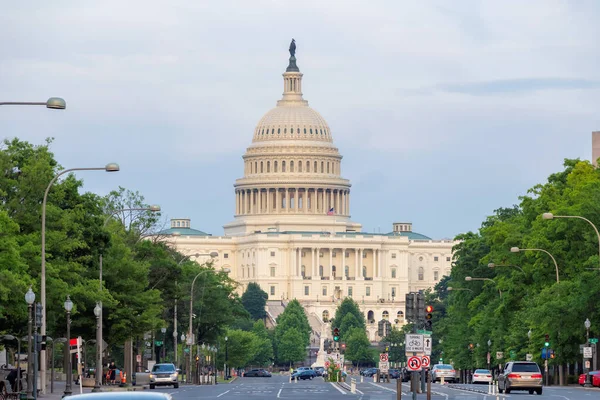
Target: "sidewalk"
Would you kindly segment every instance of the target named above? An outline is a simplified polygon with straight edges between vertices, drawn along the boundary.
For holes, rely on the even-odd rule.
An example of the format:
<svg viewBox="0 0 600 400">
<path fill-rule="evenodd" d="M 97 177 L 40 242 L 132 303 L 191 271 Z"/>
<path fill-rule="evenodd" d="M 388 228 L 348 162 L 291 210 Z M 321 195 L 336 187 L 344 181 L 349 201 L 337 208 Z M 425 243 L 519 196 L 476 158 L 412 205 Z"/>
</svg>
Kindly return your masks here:
<svg viewBox="0 0 600 400">
<path fill-rule="evenodd" d="M 48 385 L 47 392 L 45 395 L 41 394 L 37 397 L 41 399 L 56 400 L 63 398 L 65 387 L 65 381 L 54 381 L 53 393 L 50 392 L 50 385 Z M 147 386 L 134 386 L 120 387 L 116 385 L 110 385 L 108 386 L 102 386 L 101 389 L 103 392 L 114 391 L 139 391 L 147 389 Z M 71 389 L 73 395 L 84 393 L 82 394 L 91 393 L 93 388 L 86 388 L 84 387 L 82 392 L 80 392 L 80 386 L 73 383 Z"/>
</svg>

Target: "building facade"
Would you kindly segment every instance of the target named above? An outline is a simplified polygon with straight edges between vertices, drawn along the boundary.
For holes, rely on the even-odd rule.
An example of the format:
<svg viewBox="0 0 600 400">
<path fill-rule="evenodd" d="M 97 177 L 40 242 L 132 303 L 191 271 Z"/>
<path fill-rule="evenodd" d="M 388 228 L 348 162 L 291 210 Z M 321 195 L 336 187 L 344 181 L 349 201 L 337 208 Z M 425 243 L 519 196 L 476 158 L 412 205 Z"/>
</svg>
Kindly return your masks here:
<svg viewBox="0 0 600 400">
<path fill-rule="evenodd" d="M 431 288 L 445 275 L 450 274 L 453 240 L 433 240 L 426 236 L 413 232 L 411 223 L 393 223 L 391 233 L 362 233 L 361 224 L 351 220 L 351 183 L 342 176 L 342 157 L 334 144 L 331 131 L 324 118 L 309 106 L 302 93 L 302 75 L 293 55 L 283 76 L 284 86 L 283 96 L 276 106 L 262 117 L 254 131 L 252 142 L 244 155 L 244 174 L 235 183 L 235 212 L 233 221 L 224 225 L 224 236 L 215 236 L 193 229 L 189 219 L 172 219 L 170 228 L 161 233 L 168 235 L 176 233 L 169 239 L 179 251 L 200 262 L 208 260 L 208 253 L 217 252 L 216 266 L 230 269 L 232 278 L 241 284 L 242 291 L 249 282 L 256 282 L 268 293 L 271 316 L 276 317 L 278 305 L 295 298 L 304 305 L 312 325 L 324 324 L 334 316 L 337 305 L 347 295 L 358 302 L 368 323 L 370 340 L 376 340 L 377 322 L 384 318 L 399 327 L 404 323 L 404 301 L 406 292 Z"/>
</svg>

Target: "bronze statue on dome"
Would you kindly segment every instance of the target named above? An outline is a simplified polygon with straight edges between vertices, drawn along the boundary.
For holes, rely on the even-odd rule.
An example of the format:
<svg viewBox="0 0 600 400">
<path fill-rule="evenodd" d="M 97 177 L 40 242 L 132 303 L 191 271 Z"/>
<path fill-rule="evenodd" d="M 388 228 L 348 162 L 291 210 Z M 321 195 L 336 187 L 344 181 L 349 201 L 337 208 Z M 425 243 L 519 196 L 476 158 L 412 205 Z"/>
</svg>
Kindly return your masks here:
<svg viewBox="0 0 600 400">
<path fill-rule="evenodd" d="M 292 40 L 290 44 L 289 50 L 291 57 L 295 57 L 296 46 L 295 41 L 292 37 Z"/>
</svg>

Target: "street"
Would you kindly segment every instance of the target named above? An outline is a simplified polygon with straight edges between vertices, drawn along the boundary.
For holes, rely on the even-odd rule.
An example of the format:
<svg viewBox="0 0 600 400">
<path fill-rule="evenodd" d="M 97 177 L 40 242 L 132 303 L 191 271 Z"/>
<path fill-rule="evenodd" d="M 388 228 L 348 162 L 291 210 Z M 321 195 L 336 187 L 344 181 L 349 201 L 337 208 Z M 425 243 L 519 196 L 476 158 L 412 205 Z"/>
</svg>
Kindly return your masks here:
<svg viewBox="0 0 600 400">
<path fill-rule="evenodd" d="M 356 385 L 356 394 L 352 394 L 349 390 L 349 383 L 343 387 L 337 384 L 324 382 L 320 377 L 316 379 L 289 383 L 289 377 L 276 375 L 270 378 L 240 378 L 229 384 L 219 384 L 215 386 L 181 386 L 178 390 L 168 387 L 154 390 L 170 393 L 175 400 L 181 400 L 203 398 L 218 398 L 219 400 L 251 398 L 272 399 L 325 399 L 329 400 L 350 399 L 364 400 L 379 399 L 392 400 L 396 399 L 396 382 L 386 383 L 375 383 L 371 380 L 364 379 L 362 384 L 359 376 Z M 449 400 L 453 399 L 472 400 L 515 399 L 588 400 L 594 400 L 600 398 L 600 389 L 584 389 L 576 386 L 562 387 L 545 387 L 542 396 L 530 395 L 526 392 L 517 392 L 506 395 L 487 395 L 487 389 L 487 385 L 449 385 L 432 384 L 432 400 Z M 404 383 L 402 387 L 402 399 L 407 400 L 412 399 L 408 384 Z M 418 400 L 426 400 L 426 394 L 418 394 Z M 479 393 L 470 390 L 477 390 L 485 393 Z"/>
</svg>

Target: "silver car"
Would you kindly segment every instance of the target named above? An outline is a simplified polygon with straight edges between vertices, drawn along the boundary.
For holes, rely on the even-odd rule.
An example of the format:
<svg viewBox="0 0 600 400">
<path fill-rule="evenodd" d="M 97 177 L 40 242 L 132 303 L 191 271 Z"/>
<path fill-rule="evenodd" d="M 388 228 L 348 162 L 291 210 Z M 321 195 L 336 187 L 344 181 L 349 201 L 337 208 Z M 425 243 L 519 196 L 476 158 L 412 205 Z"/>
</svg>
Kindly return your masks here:
<svg viewBox="0 0 600 400">
<path fill-rule="evenodd" d="M 453 366 L 448 364 L 437 364 L 432 367 L 431 374 L 433 382 L 440 381 L 443 377 L 445 382 L 459 382 L 457 377 L 456 372 Z"/>
<path fill-rule="evenodd" d="M 498 390 L 500 393 L 504 392 L 507 394 L 514 390 L 523 390 L 528 391 L 532 395 L 535 391 L 538 395 L 542 395 L 542 388 L 543 376 L 539 367 L 536 362 L 517 361 L 513 362 L 508 362 L 505 366 L 504 370 L 498 377 Z"/>
<path fill-rule="evenodd" d="M 179 388 L 178 377 L 178 372 L 174 364 L 170 363 L 165 363 L 163 364 L 155 364 L 149 376 L 150 381 L 149 384 L 150 389 L 154 389 L 156 386 L 171 385 L 175 388 Z"/>
</svg>

